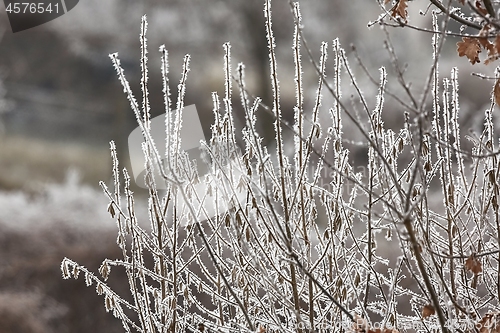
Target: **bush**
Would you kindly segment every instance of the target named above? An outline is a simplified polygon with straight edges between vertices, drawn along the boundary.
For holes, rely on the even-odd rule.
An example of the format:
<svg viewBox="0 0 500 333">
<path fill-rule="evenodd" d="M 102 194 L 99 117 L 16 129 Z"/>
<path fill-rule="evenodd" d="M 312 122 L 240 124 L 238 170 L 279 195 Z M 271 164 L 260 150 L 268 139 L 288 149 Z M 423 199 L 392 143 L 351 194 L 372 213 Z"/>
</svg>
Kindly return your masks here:
<svg viewBox="0 0 500 333">
<path fill-rule="evenodd" d="M 176 106 L 170 104 L 167 51 L 161 46 L 166 122 L 167 152 L 159 152 L 151 135 L 148 96 L 146 21 L 144 16 L 141 29 L 142 107 L 136 102 L 116 54 L 110 55 L 144 136 L 145 178 L 149 193 L 149 226 L 137 218 L 127 170 L 120 173 L 115 144 L 111 143 L 115 191 L 100 183 L 109 201 L 108 212 L 117 220 L 118 244 L 124 259 L 104 259 L 98 275 L 66 257 L 60 266 L 65 279 L 83 277 L 87 286 L 95 286 L 97 293 L 104 296 L 106 310 L 120 319 L 126 332 L 242 331 L 273 332 L 338 331 L 342 328 L 358 332 L 388 332 L 412 329 L 419 331 L 472 331 L 473 324 L 482 331 L 495 329 L 500 285 L 499 160 L 493 121 L 494 98 L 485 112 L 483 133 L 467 135 L 472 150 L 467 152 L 458 122 L 460 108 L 458 71 L 455 67 L 441 85 L 438 69 L 442 36 L 433 35 L 434 62 L 420 99 L 415 98 L 390 47 L 403 91 L 400 95 L 387 91 L 387 70 L 381 67 L 375 106 L 370 107 L 355 79 L 347 57 L 338 40 L 321 44 L 319 61 L 315 60 L 304 38 L 298 3 L 291 4 L 294 18 L 293 55 L 295 62 L 296 104 L 292 126 L 283 120 L 271 15 L 271 0 L 266 0 L 265 11 L 273 101 L 273 106 L 265 106 L 245 89 L 245 65 L 239 64 L 233 74 L 229 42 L 224 45 L 225 94 L 220 104 L 218 93 L 213 93 L 214 121 L 210 142 L 202 143 L 211 161 L 211 173 L 201 178 L 194 163 L 179 147 L 189 56 L 185 57 Z M 351 143 L 343 130 L 346 119 L 357 129 L 368 152 L 366 166 L 353 165 L 349 158 Z M 311 110 L 307 112 L 303 81 L 302 47 L 319 78 Z M 382 119 L 386 95 L 392 96 L 404 110 L 404 124 L 398 132 L 386 127 Z M 265 147 L 255 125 L 259 108 L 274 115 L 275 147 Z M 233 120 L 232 85 L 235 81 L 246 120 L 242 133 L 242 150 L 238 154 L 237 133 Z M 126 277 L 132 294 L 126 297 L 118 294 L 106 283 L 111 271 L 117 267 Z M 230 207 L 211 217 L 202 204 L 206 198 L 215 198 L 209 205 Z M 405 19 L 401 0 L 392 11 L 394 18 Z M 158 193 L 157 181 L 165 182 L 166 194 Z M 199 181 L 207 184 L 205 192 L 199 193 L 195 186 Z M 438 14 L 433 13 L 433 30 L 438 31 Z M 284 141 L 286 131 L 293 133 L 293 143 Z M 322 104 L 324 92 L 333 102 Z M 334 64 L 326 62 L 330 53 Z"/>
</svg>

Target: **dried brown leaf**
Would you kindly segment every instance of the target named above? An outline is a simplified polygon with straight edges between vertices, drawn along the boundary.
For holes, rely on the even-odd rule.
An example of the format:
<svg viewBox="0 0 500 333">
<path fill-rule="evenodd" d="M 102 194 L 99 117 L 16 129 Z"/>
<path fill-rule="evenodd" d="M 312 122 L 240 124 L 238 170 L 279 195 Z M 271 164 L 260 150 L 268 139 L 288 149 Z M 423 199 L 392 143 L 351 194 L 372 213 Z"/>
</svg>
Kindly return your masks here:
<svg viewBox="0 0 500 333">
<path fill-rule="evenodd" d="M 485 62 L 486 65 L 492 62 L 498 60 L 496 59 L 500 58 L 500 35 L 496 35 L 494 42 L 490 44 L 493 44 L 493 49 L 491 52 L 489 49 L 488 55 L 489 55 Z"/>
<path fill-rule="evenodd" d="M 483 62 L 487 65 L 491 62 L 492 62 L 500 58 L 500 35 L 498 35 L 495 37 L 495 41 L 493 43 L 494 47 L 494 51 L 493 54 L 489 55 L 491 54 L 488 52 L 489 57 Z"/>
<path fill-rule="evenodd" d="M 488 24 L 487 24 L 480 30 L 478 40 L 480 44 L 484 49 L 488 51 L 488 57 L 485 61 L 484 63 L 487 64 L 497 59 L 498 57 L 498 52 L 495 43 L 490 42 L 488 38 L 489 35 L 492 30 L 492 26 Z"/>
<path fill-rule="evenodd" d="M 496 53 L 499 54 L 500 54 L 500 34 L 495 37 L 494 45 L 495 44 Z"/>
<path fill-rule="evenodd" d="M 401 17 L 399 18 L 403 19 L 406 23 L 408 15 L 407 9 L 408 3 L 407 5 L 408 0 L 399 0 L 397 4 L 393 7 L 391 14 L 394 18 Z"/>
<path fill-rule="evenodd" d="M 473 65 L 480 62 L 478 54 L 481 52 L 481 45 L 477 38 L 473 37 L 463 37 L 461 42 L 457 42 L 457 52 L 460 57 L 466 56 Z"/>
<path fill-rule="evenodd" d="M 488 57 L 493 57 L 496 53 L 496 49 L 495 45 L 488 40 L 488 38 L 484 37 L 479 37 L 478 40 L 482 47 L 488 51 Z"/>
<path fill-rule="evenodd" d="M 500 106 L 500 79 L 497 79 L 497 80 L 494 87 L 494 98 L 497 105 Z"/>
<path fill-rule="evenodd" d="M 426 172 L 430 172 L 432 169 L 432 167 L 429 161 L 426 161 L 424 165 L 424 169 Z"/>
<path fill-rule="evenodd" d="M 482 265 L 480 261 L 475 255 L 472 255 L 468 257 L 465 263 L 465 268 L 470 271 L 474 273 L 476 275 L 481 272 L 482 272 Z"/>
<path fill-rule="evenodd" d="M 107 209 L 110 214 L 112 218 L 114 218 L 116 213 L 115 212 L 114 208 L 112 203 L 109 203 L 108 208 L 109 209 Z"/>
<path fill-rule="evenodd" d="M 422 310 L 422 317 L 425 318 L 426 318 L 434 314 L 435 314 L 435 310 L 434 306 L 428 304 L 424 306 Z"/>
</svg>

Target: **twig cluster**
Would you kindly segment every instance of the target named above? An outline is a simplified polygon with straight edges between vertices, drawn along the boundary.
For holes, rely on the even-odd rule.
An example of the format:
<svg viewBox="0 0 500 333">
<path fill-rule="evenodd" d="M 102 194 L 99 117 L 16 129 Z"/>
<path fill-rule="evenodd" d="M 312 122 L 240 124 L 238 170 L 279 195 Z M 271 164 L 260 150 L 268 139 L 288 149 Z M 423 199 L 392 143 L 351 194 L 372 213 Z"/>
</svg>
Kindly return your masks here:
<svg viewBox="0 0 500 333">
<path fill-rule="evenodd" d="M 440 49 L 443 41 L 437 34 L 433 39 L 435 63 L 430 70 L 428 83 L 419 98 L 406 82 L 389 39 L 386 45 L 404 92 L 402 96 L 386 90 L 387 70 L 381 67 L 376 105 L 370 107 L 356 81 L 345 52 L 338 40 L 320 45 L 320 59 L 315 60 L 302 32 L 303 27 L 298 3 L 290 3 L 295 23 L 292 48 L 295 65 L 296 101 L 293 126 L 283 123 L 272 21 L 271 0 L 266 0 L 265 11 L 273 101 L 272 107 L 264 106 L 246 90 L 244 64 L 239 64 L 233 74 L 229 42 L 224 45 L 225 92 L 221 104 L 218 93 L 213 93 L 214 117 L 211 140 L 203 144 L 211 160 L 211 173 L 199 176 L 195 164 L 181 149 L 180 134 L 186 82 L 189 70 L 189 55 L 185 58 L 176 107 L 170 100 L 167 51 L 161 46 L 163 88 L 166 116 L 166 152 L 158 152 L 151 134 L 148 95 L 146 20 L 143 16 L 141 35 L 142 108 L 135 99 L 115 53 L 111 58 L 144 136 L 145 177 L 149 190 L 149 226 L 142 224 L 135 215 L 133 194 L 130 189 L 130 176 L 125 168 L 120 174 L 115 144 L 111 143 L 114 183 L 114 194 L 101 182 L 110 203 L 107 210 L 116 219 L 118 230 L 117 242 L 123 253 L 123 260 L 105 260 L 99 270 L 100 277 L 66 257 L 61 265 L 64 278 L 83 276 L 87 285 L 95 285 L 97 293 L 104 295 L 106 309 L 122 321 L 125 332 L 152 332 L 297 332 L 324 331 L 389 332 L 415 328 L 419 331 L 468 331 L 468 324 L 491 323 L 498 308 L 500 292 L 500 237 L 498 145 L 493 126 L 494 101 L 485 113 L 484 132 L 468 136 L 473 146 L 471 153 L 464 150 L 458 121 L 460 106 L 457 68 L 441 81 L 438 71 Z M 368 148 L 367 172 L 356 172 L 349 160 L 349 150 L 344 140 L 343 121 L 346 117 L 355 124 Z M 386 94 L 396 96 L 406 110 L 404 126 L 398 133 L 385 126 L 382 117 Z M 257 112 L 261 107 L 274 115 L 276 148 L 265 147 L 256 127 Z M 306 110 L 303 77 L 304 66 L 302 47 L 319 77 L 312 110 Z M 247 123 L 242 130 L 243 148 L 238 150 L 233 119 L 233 76 Z M 112 267 L 123 269 L 130 285 L 131 299 L 118 295 L 106 283 Z M 206 200 L 224 203 L 228 209 L 210 217 L 201 204 Z M 285 154 L 284 130 L 294 133 L 293 156 Z M 350 108 L 342 93 L 344 79 L 355 88 Z M 155 172 L 160 174 L 167 187 L 165 195 L 160 195 L 156 188 Z M 194 186 L 199 182 L 207 182 L 206 193 L 199 193 Z M 331 105 L 322 105 L 324 92 L 334 97 Z M 328 186 L 320 186 L 325 171 L 329 175 Z M 435 13 L 434 30 L 440 30 Z M 412 307 L 403 315 L 405 303 Z M 124 194 L 119 190 L 124 179 Z"/>
</svg>

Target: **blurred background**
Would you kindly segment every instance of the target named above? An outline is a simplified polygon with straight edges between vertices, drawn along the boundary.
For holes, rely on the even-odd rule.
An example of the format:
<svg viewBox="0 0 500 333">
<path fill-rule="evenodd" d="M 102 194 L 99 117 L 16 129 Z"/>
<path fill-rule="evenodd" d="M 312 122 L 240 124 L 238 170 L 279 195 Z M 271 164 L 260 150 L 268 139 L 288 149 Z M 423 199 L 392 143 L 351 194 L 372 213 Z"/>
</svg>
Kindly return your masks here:
<svg viewBox="0 0 500 333">
<path fill-rule="evenodd" d="M 119 257 L 114 226 L 106 211 L 107 201 L 97 186 L 100 179 L 110 184 L 111 176 L 109 141 L 116 140 L 121 166 L 128 166 L 127 135 L 136 127 L 135 119 L 107 54 L 118 52 L 126 75 L 140 102 L 139 34 L 141 15 L 148 14 L 149 69 L 152 116 L 164 112 L 158 47 L 164 43 L 169 53 L 172 96 L 174 102 L 184 55 L 191 54 L 191 70 L 188 77 L 186 105 L 196 104 L 205 132 L 209 133 L 212 120 L 211 91 L 224 95 L 223 42 L 231 41 L 233 70 L 240 61 L 245 63 L 249 90 L 269 105 L 271 93 L 262 1 L 248 0 L 133 0 L 83 0 L 66 14 L 48 23 L 22 32 L 12 33 L 4 7 L 0 5 L 0 322 L 0 332 L 122 332 L 121 324 L 104 310 L 103 300 L 81 281 L 62 281 L 59 269 L 61 258 L 67 256 L 96 271 L 103 259 Z M 376 0 L 302 0 L 301 5 L 305 34 L 314 55 L 318 58 L 321 41 L 330 42 L 337 37 L 346 51 L 357 79 L 371 107 L 375 106 L 376 85 L 370 82 L 352 55 L 350 45 L 354 44 L 371 75 L 378 80 L 380 65 L 388 68 L 390 89 L 398 93 L 397 79 L 383 43 L 386 34 L 377 26 L 367 29 L 367 23 L 377 18 L 380 11 Z M 456 41 L 450 38 L 445 45 L 441 73 L 447 77 L 452 66 L 460 67 L 462 128 L 481 127 L 482 111 L 488 104 L 492 83 L 468 76 L 472 70 L 491 74 L 495 65 L 471 67 L 465 59 L 456 56 Z M 293 19 L 287 0 L 274 0 L 273 5 L 273 25 L 278 47 L 279 71 L 284 117 L 293 121 L 294 91 L 292 47 Z M 418 93 L 432 63 L 430 35 L 408 29 L 392 29 L 390 33 L 400 64 L 407 64 L 406 76 Z M 311 108 L 317 83 L 316 73 L 304 54 L 306 108 Z M 400 106 L 388 98 L 384 115 L 386 124 L 396 130 L 401 129 L 403 112 Z M 269 115 L 260 110 L 260 130 L 271 146 L 273 134 Z M 410 7 L 411 23 L 430 28 L 430 17 L 418 15 L 419 7 Z M 366 161 L 366 148 L 353 146 L 351 157 L 354 163 Z M 358 135 L 352 124 L 345 120 L 344 130 L 352 140 Z M 245 118 L 236 106 L 236 122 L 242 125 Z M 126 294 L 128 288 L 117 281 L 116 288 Z M 344 96 L 348 99 L 352 87 L 346 82 Z M 234 105 L 238 105 L 240 96 L 235 92 Z M 326 96 L 323 104 L 327 107 L 332 99 Z M 140 197 L 142 189 L 134 188 Z"/>
</svg>

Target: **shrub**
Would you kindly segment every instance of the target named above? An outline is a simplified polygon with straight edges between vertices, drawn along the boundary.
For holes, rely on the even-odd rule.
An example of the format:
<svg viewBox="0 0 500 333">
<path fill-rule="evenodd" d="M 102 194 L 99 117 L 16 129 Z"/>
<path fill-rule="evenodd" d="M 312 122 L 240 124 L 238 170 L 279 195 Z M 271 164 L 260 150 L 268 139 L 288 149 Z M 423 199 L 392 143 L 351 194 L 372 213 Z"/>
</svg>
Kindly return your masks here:
<svg viewBox="0 0 500 333">
<path fill-rule="evenodd" d="M 115 144 L 111 142 L 114 182 L 114 192 L 100 182 L 109 201 L 108 212 L 116 219 L 118 230 L 117 242 L 124 259 L 104 259 L 98 275 L 66 257 L 61 264 L 64 279 L 82 276 L 87 284 L 104 296 L 106 310 L 121 320 L 126 332 L 243 331 L 272 332 L 338 331 L 342 328 L 358 332 L 389 332 L 411 328 L 421 331 L 471 330 L 474 324 L 483 331 L 497 321 L 500 280 L 499 160 L 493 121 L 494 99 L 484 114 L 484 132 L 467 135 L 473 150 L 466 151 L 458 121 L 460 108 L 458 71 L 455 67 L 441 85 L 438 69 L 442 36 L 433 35 L 434 62 L 420 100 L 415 98 L 401 70 L 398 79 L 404 89 L 404 97 L 386 91 L 387 72 L 381 67 L 375 106 L 370 107 L 357 83 L 345 52 L 338 40 L 321 44 L 319 61 L 315 60 L 302 34 L 302 25 L 298 2 L 291 4 L 296 27 L 293 36 L 293 57 L 295 61 L 296 104 L 293 125 L 283 121 L 271 13 L 271 0 L 266 0 L 265 11 L 273 105 L 265 106 L 245 88 L 245 65 L 239 64 L 233 74 L 229 42 L 224 45 L 225 94 L 220 104 L 218 93 L 213 93 L 214 117 L 210 142 L 203 142 L 205 153 L 211 158 L 211 174 L 198 176 L 196 166 L 179 147 L 189 56 L 185 57 L 175 108 L 170 101 L 167 50 L 160 46 L 166 118 L 166 152 L 157 151 L 150 129 L 146 34 L 147 22 L 144 16 L 141 31 L 142 107 L 136 102 L 116 54 L 110 55 L 144 136 L 145 178 L 149 193 L 149 226 L 137 218 L 127 170 L 120 172 Z M 359 132 L 369 154 L 365 168 L 354 167 L 349 158 L 351 142 L 346 140 L 343 128 L 346 117 Z M 312 110 L 306 111 L 303 81 L 303 47 L 319 78 Z M 385 126 L 382 117 L 387 93 L 397 100 L 405 111 L 403 127 L 397 132 Z M 275 147 L 265 147 L 255 125 L 260 107 L 274 116 Z M 232 101 L 233 80 L 237 86 L 246 121 L 242 134 L 242 150 L 238 153 Z M 115 267 L 124 272 L 130 286 L 131 297 L 116 294 L 106 282 Z M 208 196 L 230 208 L 210 218 L 201 204 Z M 283 131 L 293 132 L 293 149 L 287 149 Z M 168 188 L 163 196 L 157 190 L 157 172 Z M 352 99 L 343 98 L 344 79 L 351 85 Z M 194 185 L 206 181 L 206 192 L 199 194 Z M 433 29 L 438 32 L 438 14 L 433 12 Z M 323 106 L 323 92 L 333 99 Z M 333 55 L 333 64 L 326 62 L 329 54 Z M 232 168 L 224 168 L 230 158 Z"/>
</svg>

